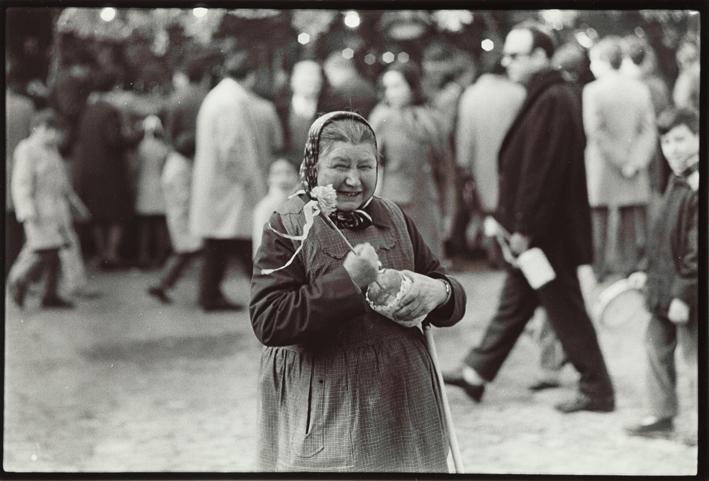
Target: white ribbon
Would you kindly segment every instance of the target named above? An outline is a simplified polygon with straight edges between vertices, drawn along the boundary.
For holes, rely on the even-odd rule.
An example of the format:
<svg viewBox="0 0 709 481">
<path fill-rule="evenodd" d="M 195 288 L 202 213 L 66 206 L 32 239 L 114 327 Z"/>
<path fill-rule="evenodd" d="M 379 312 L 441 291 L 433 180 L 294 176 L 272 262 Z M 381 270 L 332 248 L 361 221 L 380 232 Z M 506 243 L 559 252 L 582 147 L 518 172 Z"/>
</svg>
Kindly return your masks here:
<svg viewBox="0 0 709 481">
<path fill-rule="evenodd" d="M 271 269 L 262 269 L 260 274 L 268 275 L 276 271 L 286 268 L 291 264 L 302 249 L 305 241 L 314 223 L 315 217 L 320 214 L 320 209 L 317 200 L 311 200 L 304 205 L 303 210 L 305 218 L 305 223 L 302 235 L 291 235 L 279 232 L 276 230 L 269 224 L 269 228 L 276 234 L 284 238 L 296 241 L 300 241 L 300 245 L 296 250 L 287 263 L 280 267 Z"/>
</svg>

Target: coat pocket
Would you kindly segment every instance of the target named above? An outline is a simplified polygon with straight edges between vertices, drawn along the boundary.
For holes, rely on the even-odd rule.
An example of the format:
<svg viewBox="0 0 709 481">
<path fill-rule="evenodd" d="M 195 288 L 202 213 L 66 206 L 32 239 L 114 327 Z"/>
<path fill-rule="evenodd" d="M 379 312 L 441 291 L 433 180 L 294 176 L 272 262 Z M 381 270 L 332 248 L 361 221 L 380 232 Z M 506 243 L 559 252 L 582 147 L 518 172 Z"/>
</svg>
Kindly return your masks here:
<svg viewBox="0 0 709 481">
<path fill-rule="evenodd" d="M 324 449 L 324 434 L 322 422 L 323 410 L 323 388 L 321 383 L 314 379 L 315 375 L 313 371 L 311 371 L 308 384 L 304 386 L 298 398 L 298 405 L 300 408 L 300 415 L 296 416 L 296 424 L 292 431 L 292 440 L 291 445 L 294 453 L 297 457 L 308 458 L 315 456 Z"/>
</svg>

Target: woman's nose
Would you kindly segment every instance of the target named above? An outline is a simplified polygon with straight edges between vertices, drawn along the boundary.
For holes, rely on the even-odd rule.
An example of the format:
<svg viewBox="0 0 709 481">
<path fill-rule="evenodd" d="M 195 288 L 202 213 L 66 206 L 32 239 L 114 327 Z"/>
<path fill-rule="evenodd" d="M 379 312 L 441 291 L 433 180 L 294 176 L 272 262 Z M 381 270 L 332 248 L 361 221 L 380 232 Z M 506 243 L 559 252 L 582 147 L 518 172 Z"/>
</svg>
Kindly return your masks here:
<svg viewBox="0 0 709 481">
<path fill-rule="evenodd" d="M 350 169 L 347 174 L 346 178 L 345 179 L 345 183 L 349 186 L 356 187 L 360 185 L 360 177 L 359 172 L 355 169 Z"/>
</svg>

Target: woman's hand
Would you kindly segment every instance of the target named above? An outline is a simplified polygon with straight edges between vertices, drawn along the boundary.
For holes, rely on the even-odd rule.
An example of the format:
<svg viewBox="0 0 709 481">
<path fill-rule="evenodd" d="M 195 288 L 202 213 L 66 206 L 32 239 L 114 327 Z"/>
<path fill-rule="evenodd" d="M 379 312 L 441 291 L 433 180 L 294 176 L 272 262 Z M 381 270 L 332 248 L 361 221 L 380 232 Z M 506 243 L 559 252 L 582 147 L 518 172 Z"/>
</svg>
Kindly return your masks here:
<svg viewBox="0 0 709 481">
<path fill-rule="evenodd" d="M 403 321 L 410 321 L 421 316 L 426 315 L 437 307 L 445 302 L 447 297 L 447 291 L 442 280 L 433 278 L 410 271 L 404 270 L 402 272 L 413 280 L 413 284 L 406 294 L 401 298 L 400 307 L 394 314 L 395 319 Z"/>
<path fill-rule="evenodd" d="M 379 260 L 378 256 L 374 248 L 368 243 L 359 244 L 354 247 L 355 253 L 349 252 L 345 259 L 343 266 L 355 284 L 362 289 L 377 279 Z"/>
</svg>

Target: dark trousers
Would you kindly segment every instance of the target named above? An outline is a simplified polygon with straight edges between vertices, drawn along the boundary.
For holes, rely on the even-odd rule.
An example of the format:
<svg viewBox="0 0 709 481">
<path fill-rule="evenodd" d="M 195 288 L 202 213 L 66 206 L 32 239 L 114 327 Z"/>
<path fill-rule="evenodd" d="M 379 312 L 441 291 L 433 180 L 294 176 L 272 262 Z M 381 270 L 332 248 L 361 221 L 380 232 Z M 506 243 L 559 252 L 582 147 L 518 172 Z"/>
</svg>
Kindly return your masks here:
<svg viewBox="0 0 709 481">
<path fill-rule="evenodd" d="M 182 276 L 184 272 L 189 266 L 196 259 L 200 253 L 198 250 L 194 252 L 188 252 L 178 253 L 170 257 L 168 261 L 168 266 L 164 275 L 160 283 L 160 287 L 166 290 L 171 289 Z"/>
<path fill-rule="evenodd" d="M 26 291 L 30 284 L 38 280 L 44 272 L 46 275 L 43 298 L 50 299 L 57 297 L 58 284 L 60 271 L 60 261 L 58 248 L 35 250 L 34 255 L 23 271 L 19 273 L 14 281 L 15 288 Z"/>
<path fill-rule="evenodd" d="M 252 240 L 238 239 L 223 239 L 205 238 L 203 245 L 203 263 L 200 280 L 200 288 L 199 301 L 202 306 L 217 302 L 225 297 L 221 290 L 221 285 L 228 263 L 228 259 L 232 254 L 238 257 L 249 278 L 253 271 L 252 248 Z"/>
<path fill-rule="evenodd" d="M 24 240 L 24 234 L 22 224 L 17 221 L 14 211 L 6 211 L 5 228 L 5 277 L 6 279 L 14 262 L 17 258 L 22 248 Z"/>
<path fill-rule="evenodd" d="M 634 205 L 618 207 L 618 221 L 613 230 L 609 229 L 614 223 L 610 223 L 610 209 L 606 207 L 596 207 L 591 209 L 594 235 L 594 270 L 599 280 L 603 280 L 607 275 L 613 272 L 618 272 L 626 276 L 637 270 L 645 251 L 647 223 L 647 207 L 643 205 Z"/>
<path fill-rule="evenodd" d="M 520 270 L 508 270 L 497 311 L 489 324 L 482 340 L 479 345 L 471 350 L 465 360 L 466 364 L 474 369 L 484 379 L 489 381 L 493 380 L 539 305 L 544 307 L 550 323 L 559 339 L 568 359 L 580 374 L 579 390 L 590 397 L 606 399 L 613 396 L 613 387 L 601 352 L 593 325 L 586 311 L 575 267 L 570 264 L 549 259 L 556 273 L 555 279 L 536 291 L 529 285 Z"/>
</svg>

